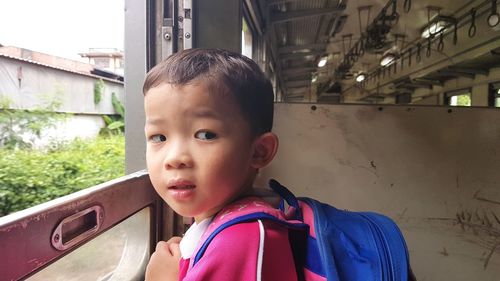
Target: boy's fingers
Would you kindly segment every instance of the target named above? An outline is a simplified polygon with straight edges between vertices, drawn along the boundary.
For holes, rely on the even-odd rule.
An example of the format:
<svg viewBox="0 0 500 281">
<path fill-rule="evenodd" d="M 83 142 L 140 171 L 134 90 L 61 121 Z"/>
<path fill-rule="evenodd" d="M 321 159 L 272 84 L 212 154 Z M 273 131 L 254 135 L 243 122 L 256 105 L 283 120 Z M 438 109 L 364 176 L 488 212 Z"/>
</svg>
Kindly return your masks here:
<svg viewBox="0 0 500 281">
<path fill-rule="evenodd" d="M 155 251 L 157 252 L 161 251 L 159 252 L 169 249 L 168 244 L 167 242 L 163 241 L 159 241 L 156 245 Z"/>
<path fill-rule="evenodd" d="M 175 237 L 170 238 L 167 242 L 169 253 L 173 256 L 180 256 L 180 254 L 179 245 L 182 238 L 174 236 Z"/>
<path fill-rule="evenodd" d="M 181 243 L 179 242 L 183 239 L 181 237 L 175 236 L 171 238 L 167 241 L 168 244 L 173 243 L 177 243 L 175 244 Z"/>
<path fill-rule="evenodd" d="M 173 237 L 167 241 L 159 241 L 156 245 L 156 247 L 155 254 L 159 255 L 167 253 L 173 256 L 180 256 L 180 249 L 179 245 L 181 238 L 182 237 Z"/>
<path fill-rule="evenodd" d="M 181 255 L 180 251 L 180 247 L 178 243 L 170 243 L 169 246 L 170 253 L 175 257 L 180 257 Z"/>
</svg>

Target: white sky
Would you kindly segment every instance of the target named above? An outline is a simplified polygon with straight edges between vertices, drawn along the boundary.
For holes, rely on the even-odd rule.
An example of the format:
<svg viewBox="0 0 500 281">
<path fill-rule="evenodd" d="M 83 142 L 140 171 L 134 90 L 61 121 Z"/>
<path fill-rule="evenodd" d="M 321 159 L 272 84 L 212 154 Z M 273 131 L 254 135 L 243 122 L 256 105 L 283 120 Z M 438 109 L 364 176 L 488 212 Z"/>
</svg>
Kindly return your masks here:
<svg viewBox="0 0 500 281">
<path fill-rule="evenodd" d="M 115 48 L 123 50 L 124 30 L 124 0 L 0 0 L 0 44 L 7 46 L 14 46 L 68 58 L 79 59 L 78 52 L 87 52 L 89 48 Z"/>
</svg>

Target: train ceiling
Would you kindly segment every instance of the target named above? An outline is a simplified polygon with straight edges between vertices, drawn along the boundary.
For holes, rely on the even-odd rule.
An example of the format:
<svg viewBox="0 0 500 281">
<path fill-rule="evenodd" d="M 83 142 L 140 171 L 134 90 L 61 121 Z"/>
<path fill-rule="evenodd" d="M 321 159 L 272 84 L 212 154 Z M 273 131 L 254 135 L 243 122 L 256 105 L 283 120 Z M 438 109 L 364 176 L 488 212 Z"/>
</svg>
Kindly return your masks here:
<svg viewBox="0 0 500 281">
<path fill-rule="evenodd" d="M 285 101 L 302 101 L 313 92 L 319 101 L 336 102 L 344 100 L 373 102 L 386 95 L 412 94 L 416 88 L 440 86 L 449 79 L 464 77 L 473 77 L 478 74 L 487 74 L 489 69 L 500 64 L 499 16 L 496 11 L 496 0 L 475 1 L 455 0 L 431 1 L 401 0 L 245 0 L 246 9 L 256 28 L 266 34 L 274 64 L 274 68 Z M 380 65 L 385 60 L 386 65 Z"/>
</svg>

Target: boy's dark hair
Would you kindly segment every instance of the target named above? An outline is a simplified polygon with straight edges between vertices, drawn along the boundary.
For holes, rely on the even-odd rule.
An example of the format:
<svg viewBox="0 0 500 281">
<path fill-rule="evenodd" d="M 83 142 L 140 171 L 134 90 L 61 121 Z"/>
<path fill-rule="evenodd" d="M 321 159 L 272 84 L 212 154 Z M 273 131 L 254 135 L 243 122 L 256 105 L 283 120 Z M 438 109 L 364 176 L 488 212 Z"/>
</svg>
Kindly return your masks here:
<svg viewBox="0 0 500 281">
<path fill-rule="evenodd" d="M 265 75 L 254 61 L 238 53 L 220 49 L 203 49 L 199 48 L 186 50 L 173 54 L 150 70 L 146 77 L 143 88 L 144 95 L 150 89 L 164 83 L 182 86 L 199 79 L 207 81 L 218 89 L 225 90 L 234 96 L 245 118 L 249 122 L 252 134 L 256 136 L 271 131 L 273 120 L 273 104 L 274 98 L 272 85 Z"/>
</svg>

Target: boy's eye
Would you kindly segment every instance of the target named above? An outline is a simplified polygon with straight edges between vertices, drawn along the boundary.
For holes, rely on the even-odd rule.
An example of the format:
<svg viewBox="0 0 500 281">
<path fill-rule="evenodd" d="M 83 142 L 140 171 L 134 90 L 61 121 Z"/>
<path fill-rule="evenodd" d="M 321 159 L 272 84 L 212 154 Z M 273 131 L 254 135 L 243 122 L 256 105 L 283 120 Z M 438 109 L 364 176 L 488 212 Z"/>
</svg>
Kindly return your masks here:
<svg viewBox="0 0 500 281">
<path fill-rule="evenodd" d="M 150 137 L 150 141 L 154 143 L 157 143 L 166 141 L 166 136 L 158 134 L 156 135 L 154 135 Z"/>
<path fill-rule="evenodd" d="M 218 136 L 214 133 L 209 131 L 200 131 L 195 134 L 196 139 L 197 138 L 203 140 L 212 140 L 216 138 Z"/>
</svg>

